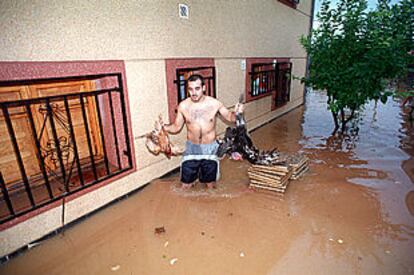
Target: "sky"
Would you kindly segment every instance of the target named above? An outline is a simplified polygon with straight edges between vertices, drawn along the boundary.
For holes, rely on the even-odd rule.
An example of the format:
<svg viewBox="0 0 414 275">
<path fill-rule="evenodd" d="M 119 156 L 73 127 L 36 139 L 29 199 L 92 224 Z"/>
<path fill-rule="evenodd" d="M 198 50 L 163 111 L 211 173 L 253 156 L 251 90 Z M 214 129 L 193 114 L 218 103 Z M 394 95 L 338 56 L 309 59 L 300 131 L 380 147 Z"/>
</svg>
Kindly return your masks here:
<svg viewBox="0 0 414 275">
<path fill-rule="evenodd" d="M 318 26 L 318 22 L 316 16 L 316 15 L 320 8 L 321 4 L 324 1 L 322 0 L 315 0 L 315 10 L 314 14 L 315 14 L 313 26 L 313 28 L 317 28 Z M 376 7 L 377 3 L 377 0 L 367 0 L 368 4 L 368 9 L 372 9 Z M 340 1 L 338 0 L 331 0 L 331 6 L 334 7 Z M 391 0 L 390 3 L 392 5 L 399 2 L 401 0 Z"/>
<path fill-rule="evenodd" d="M 375 8 L 377 3 L 377 1 L 375 0 L 368 0 L 368 8 Z M 322 0 L 316 0 L 315 3 L 315 11 L 318 11 L 322 2 Z M 331 3 L 334 7 L 338 1 L 339 0 L 331 0 Z M 393 4 L 397 3 L 400 1 L 398 0 L 391 0 L 390 3 Z"/>
</svg>

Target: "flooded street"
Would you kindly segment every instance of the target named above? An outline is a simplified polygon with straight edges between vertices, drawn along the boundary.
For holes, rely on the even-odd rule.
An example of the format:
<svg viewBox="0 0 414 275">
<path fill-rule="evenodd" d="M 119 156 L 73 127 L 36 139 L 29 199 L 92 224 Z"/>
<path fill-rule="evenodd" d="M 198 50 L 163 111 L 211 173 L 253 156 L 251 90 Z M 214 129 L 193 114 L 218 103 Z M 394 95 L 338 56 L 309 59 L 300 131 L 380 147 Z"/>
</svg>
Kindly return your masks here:
<svg viewBox="0 0 414 275">
<path fill-rule="evenodd" d="M 248 189 L 247 162 L 224 160 L 221 167 L 222 176 L 217 189 L 207 191 L 202 185 L 185 192 L 179 188 L 179 175 L 175 174 L 155 181 L 130 197 L 110 206 L 14 258 L 0 267 L 0 274 L 267 274 L 414 274 L 414 131 L 397 102 L 390 101 L 385 105 L 372 103 L 366 107 L 360 118 L 358 132 L 342 138 L 331 138 L 333 123 L 323 94 L 313 93 L 307 95 L 307 104 L 252 132 L 252 138 L 257 148 L 270 149 L 276 145 L 281 152 L 291 153 L 300 152 L 310 159 L 310 170 L 300 179 L 290 183 L 284 195 L 255 191 Z M 153 231 L 161 226 L 166 231 L 157 234 Z"/>
</svg>

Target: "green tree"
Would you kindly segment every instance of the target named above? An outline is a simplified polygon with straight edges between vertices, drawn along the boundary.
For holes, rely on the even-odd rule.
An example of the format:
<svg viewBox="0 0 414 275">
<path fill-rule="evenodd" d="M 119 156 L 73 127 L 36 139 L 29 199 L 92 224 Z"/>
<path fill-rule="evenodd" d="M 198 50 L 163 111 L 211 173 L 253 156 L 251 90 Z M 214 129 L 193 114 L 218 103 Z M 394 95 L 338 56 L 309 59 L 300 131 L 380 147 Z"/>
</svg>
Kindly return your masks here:
<svg viewBox="0 0 414 275">
<path fill-rule="evenodd" d="M 309 37 L 302 37 L 301 42 L 310 57 L 309 75 L 302 79 L 308 87 L 327 92 L 328 98 L 327 102 L 335 123 L 335 133 L 340 127 L 343 132 L 346 128 L 346 124 L 355 117 L 357 111 L 370 100 L 380 100 L 385 103 L 391 92 L 385 90 L 386 82 L 404 74 L 408 64 L 413 61 L 409 51 L 413 49 L 413 0 L 402 0 L 398 3 L 391 6 L 388 0 L 380 0 L 375 10 L 367 11 L 367 0 L 340 0 L 336 7 L 331 8 L 330 0 L 324 0 L 317 16 L 320 26 L 312 31 Z"/>
</svg>

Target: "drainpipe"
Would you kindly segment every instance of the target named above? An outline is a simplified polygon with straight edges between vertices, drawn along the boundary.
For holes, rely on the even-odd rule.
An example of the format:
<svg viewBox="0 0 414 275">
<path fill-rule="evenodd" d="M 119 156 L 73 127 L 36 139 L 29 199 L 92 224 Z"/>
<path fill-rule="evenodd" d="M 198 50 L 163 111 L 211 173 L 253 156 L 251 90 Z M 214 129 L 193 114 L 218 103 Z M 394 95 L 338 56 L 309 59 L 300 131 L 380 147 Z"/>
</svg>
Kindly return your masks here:
<svg viewBox="0 0 414 275">
<path fill-rule="evenodd" d="M 309 26 L 309 30 L 308 35 L 310 35 L 312 31 L 313 27 L 314 18 L 315 0 L 312 0 L 311 9 L 310 19 Z M 308 77 L 309 75 L 309 69 L 310 63 L 311 61 L 309 56 L 307 56 L 306 61 L 306 69 L 305 76 Z M 304 86 L 303 94 L 304 102 L 305 104 L 306 96 L 306 87 Z"/>
</svg>

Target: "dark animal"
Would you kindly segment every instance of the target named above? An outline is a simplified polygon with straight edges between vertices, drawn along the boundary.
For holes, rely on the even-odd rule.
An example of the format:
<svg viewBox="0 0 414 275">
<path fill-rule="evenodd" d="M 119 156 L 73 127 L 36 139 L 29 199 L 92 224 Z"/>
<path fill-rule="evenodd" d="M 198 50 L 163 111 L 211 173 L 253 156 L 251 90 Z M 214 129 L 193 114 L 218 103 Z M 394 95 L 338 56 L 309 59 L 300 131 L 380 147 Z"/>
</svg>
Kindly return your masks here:
<svg viewBox="0 0 414 275">
<path fill-rule="evenodd" d="M 253 143 L 247 132 L 245 120 L 243 114 L 237 114 L 236 119 L 236 127 L 227 127 L 224 138 L 219 140 L 218 139 L 219 147 L 217 153 L 218 157 L 222 157 L 227 154 L 230 155 L 236 152 L 240 154 L 252 164 L 267 165 L 272 165 L 283 162 L 280 158 L 276 148 L 270 151 L 263 151 L 256 148 Z"/>
</svg>

